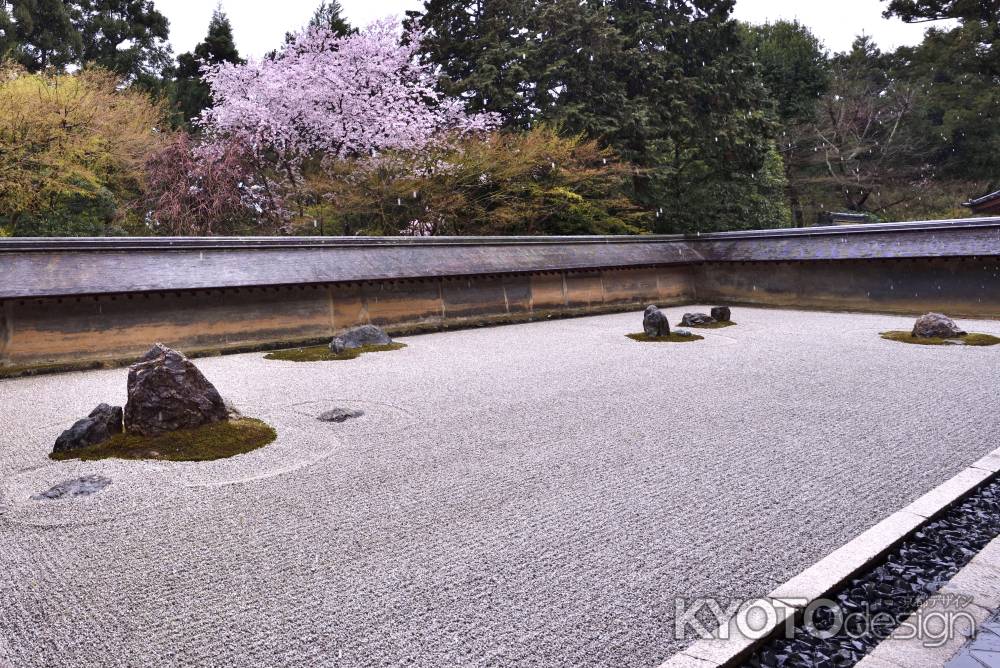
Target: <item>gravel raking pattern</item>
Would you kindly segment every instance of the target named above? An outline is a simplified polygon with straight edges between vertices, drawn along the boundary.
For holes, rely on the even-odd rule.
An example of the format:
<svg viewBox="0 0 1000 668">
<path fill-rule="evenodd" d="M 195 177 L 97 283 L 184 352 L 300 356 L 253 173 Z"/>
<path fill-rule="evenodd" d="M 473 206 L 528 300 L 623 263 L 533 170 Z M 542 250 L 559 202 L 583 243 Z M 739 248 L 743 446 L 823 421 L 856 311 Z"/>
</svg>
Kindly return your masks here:
<svg viewBox="0 0 1000 668">
<path fill-rule="evenodd" d="M 244 413 L 275 426 L 279 439 L 258 451 L 215 462 L 51 461 L 46 458 L 58 433 L 100 402 L 124 403 L 124 368 L 0 381 L 0 665 L 224 666 L 653 666 L 691 642 L 673 637 L 675 597 L 759 597 L 995 448 L 1000 419 L 996 380 L 1000 348 L 906 346 L 879 338 L 879 332 L 911 326 L 912 317 L 741 309 L 732 312 L 740 327 L 705 331 L 697 345 L 640 345 L 624 336 L 641 329 L 642 312 L 406 337 L 407 348 L 336 363 L 278 362 L 253 354 L 195 360 L 208 379 Z M 30 498 L 62 482 L 93 474 L 113 482 L 94 495 L 37 501 Z M 365 415 L 339 424 L 315 419 L 334 408 L 362 411 Z M 1000 322 L 962 321 L 968 330 L 1000 334 Z M 712 304 L 666 308 L 671 321 Z"/>
</svg>

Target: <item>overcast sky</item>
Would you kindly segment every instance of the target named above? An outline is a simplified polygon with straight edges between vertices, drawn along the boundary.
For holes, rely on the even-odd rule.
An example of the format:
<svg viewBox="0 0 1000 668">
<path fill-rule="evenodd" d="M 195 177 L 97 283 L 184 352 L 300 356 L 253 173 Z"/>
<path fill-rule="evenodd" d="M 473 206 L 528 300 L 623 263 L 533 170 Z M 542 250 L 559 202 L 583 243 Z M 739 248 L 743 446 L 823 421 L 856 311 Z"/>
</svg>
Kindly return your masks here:
<svg viewBox="0 0 1000 668">
<path fill-rule="evenodd" d="M 862 32 L 871 35 L 883 49 L 888 50 L 903 44 L 914 44 L 920 41 L 926 25 L 908 25 L 896 20 L 886 20 L 881 17 L 884 3 L 879 0 L 737 0 L 735 17 L 754 23 L 795 18 L 812 29 L 830 51 L 841 51 L 847 49 L 855 36 Z M 221 4 L 233 23 L 235 39 L 241 55 L 258 57 L 281 44 L 285 32 L 298 29 L 307 22 L 319 0 L 222 0 Z M 169 19 L 172 45 L 176 54 L 191 50 L 204 36 L 214 5 L 211 0 L 157 0 L 155 4 Z M 387 15 L 402 15 L 406 10 L 422 8 L 422 0 L 341 0 L 348 20 L 354 25 L 364 25 L 377 18 Z"/>
</svg>

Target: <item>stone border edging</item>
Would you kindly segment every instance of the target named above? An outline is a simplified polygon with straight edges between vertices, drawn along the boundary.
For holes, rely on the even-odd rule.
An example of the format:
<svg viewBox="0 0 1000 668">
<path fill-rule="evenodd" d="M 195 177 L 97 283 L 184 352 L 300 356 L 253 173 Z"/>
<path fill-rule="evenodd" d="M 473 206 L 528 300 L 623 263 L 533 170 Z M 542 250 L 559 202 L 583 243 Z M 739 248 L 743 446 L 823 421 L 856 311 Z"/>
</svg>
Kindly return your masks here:
<svg viewBox="0 0 1000 668">
<path fill-rule="evenodd" d="M 889 516 L 770 592 L 761 600 L 783 602 L 774 609 L 789 610 L 788 614 L 801 612 L 810 603 L 831 593 L 852 577 L 885 555 L 908 535 L 946 510 L 980 485 L 1000 473 L 1000 448 L 997 448 L 905 507 Z M 779 615 L 764 627 L 765 632 L 758 638 L 745 638 L 731 619 L 716 635 L 726 634 L 726 640 L 700 640 L 662 662 L 658 668 L 730 668 L 741 665 L 761 646 L 768 642 L 783 626 L 788 615 Z"/>
</svg>

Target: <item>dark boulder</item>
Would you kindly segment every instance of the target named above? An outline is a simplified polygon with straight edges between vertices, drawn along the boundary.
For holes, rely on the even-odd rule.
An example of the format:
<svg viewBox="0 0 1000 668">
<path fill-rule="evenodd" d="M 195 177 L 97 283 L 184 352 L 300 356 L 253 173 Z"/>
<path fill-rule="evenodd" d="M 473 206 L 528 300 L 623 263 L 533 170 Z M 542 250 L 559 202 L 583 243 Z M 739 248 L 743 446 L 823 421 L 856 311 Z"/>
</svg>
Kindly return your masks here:
<svg viewBox="0 0 1000 668">
<path fill-rule="evenodd" d="M 916 320 L 912 332 L 912 336 L 922 338 L 952 338 L 962 336 L 967 333 L 961 330 L 953 320 L 939 313 L 929 313 Z"/>
<path fill-rule="evenodd" d="M 650 305 L 645 309 L 643 321 L 643 330 L 647 337 L 654 338 L 669 336 L 670 332 L 670 328 L 667 316 L 655 305 Z"/>
<path fill-rule="evenodd" d="M 147 354 L 129 368 L 127 387 L 128 400 L 124 410 L 125 427 L 129 432 L 147 436 L 154 436 L 173 431 L 192 428 L 226 420 L 228 413 L 225 403 L 217 390 L 184 355 L 157 343 Z"/>
<path fill-rule="evenodd" d="M 349 329 L 333 338 L 329 346 L 331 351 L 335 354 L 341 353 L 348 349 L 356 349 L 368 345 L 387 345 L 392 343 L 392 339 L 380 328 L 373 325 L 368 324 Z"/>
<path fill-rule="evenodd" d="M 114 435 L 123 432 L 123 411 L 121 407 L 112 406 L 102 403 L 97 406 L 87 417 L 77 421 L 58 437 L 52 452 L 57 453 L 80 449 L 106 441 Z"/>
<path fill-rule="evenodd" d="M 711 324 L 717 321 L 716 319 L 706 314 L 700 313 L 685 313 L 681 319 L 680 326 L 688 327 Z"/>
<path fill-rule="evenodd" d="M 711 308 L 711 318 L 719 322 L 729 322 L 731 319 L 731 312 L 730 307 L 720 306 Z"/>
</svg>

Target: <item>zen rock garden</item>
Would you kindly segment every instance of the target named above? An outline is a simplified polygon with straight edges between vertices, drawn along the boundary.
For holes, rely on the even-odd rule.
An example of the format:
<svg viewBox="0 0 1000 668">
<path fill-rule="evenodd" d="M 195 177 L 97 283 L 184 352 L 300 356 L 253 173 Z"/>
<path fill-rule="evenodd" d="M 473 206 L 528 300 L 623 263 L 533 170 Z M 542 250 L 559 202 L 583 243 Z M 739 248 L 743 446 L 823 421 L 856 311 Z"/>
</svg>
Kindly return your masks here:
<svg viewBox="0 0 1000 668">
<path fill-rule="evenodd" d="M 245 417 L 222 397 L 214 386 L 189 359 L 179 352 L 157 343 L 128 369 L 127 401 L 124 407 L 101 403 L 85 417 L 77 421 L 57 438 L 50 457 L 57 460 L 118 458 L 200 461 L 229 457 L 261 447 L 277 438 L 275 431 L 263 422 Z M 365 352 L 396 350 L 406 346 L 394 342 L 384 330 L 372 325 L 362 325 L 348 330 L 333 338 L 329 345 L 271 353 L 267 358 L 300 361 L 352 359 Z M 81 478 L 62 483 L 37 498 L 57 498 L 93 493 L 107 485 Z M 340 423 L 363 416 L 363 411 L 335 407 L 317 416 L 320 421 Z"/>
<path fill-rule="evenodd" d="M 961 328 L 950 318 L 942 314 L 932 312 L 919 317 L 910 332 L 898 330 L 884 332 L 880 335 L 886 339 L 906 343 L 922 345 L 944 345 L 991 346 L 1000 343 L 1000 338 L 988 334 L 968 333 Z"/>
<path fill-rule="evenodd" d="M 277 437 L 274 429 L 261 421 L 242 416 L 186 356 L 159 343 L 129 367 L 125 407 L 102 403 L 59 435 L 49 456 L 54 460 L 107 458 L 200 461 L 219 459 L 245 453 L 270 443 Z M 267 359 L 294 361 L 352 360 L 363 353 L 401 349 L 406 345 L 395 342 L 384 330 L 371 324 L 350 328 L 332 339 L 328 345 L 279 351 L 266 355 Z M 731 307 L 717 305 L 707 313 L 684 312 L 677 329 L 672 329 L 667 314 L 654 304 L 643 311 L 643 332 L 626 336 L 641 342 L 692 342 L 704 339 L 685 328 L 714 328 L 733 326 Z M 985 346 L 1000 344 L 1000 338 L 985 334 L 969 334 L 950 318 L 937 312 L 919 317 L 910 331 L 890 331 L 881 333 L 884 339 L 923 345 L 952 345 Z M 98 475 L 65 481 L 32 498 L 42 500 L 93 494 L 112 482 Z M 341 423 L 364 416 L 364 411 L 339 407 L 325 411 L 316 417 L 322 422 Z"/>
<path fill-rule="evenodd" d="M 129 368 L 126 406 L 120 407 L 101 403 L 86 417 L 79 420 L 57 438 L 50 457 L 54 459 L 99 459 L 113 457 L 129 459 L 206 460 L 228 457 L 255 449 L 273 441 L 276 435 L 273 429 L 261 421 L 243 417 L 236 409 L 229 405 L 195 365 L 182 354 L 158 343 Z"/>
<path fill-rule="evenodd" d="M 655 305 L 650 305 L 645 309 L 643 319 L 643 333 L 626 335 L 634 340 L 644 342 L 693 342 L 704 338 L 685 329 L 676 329 L 671 331 L 667 315 Z M 685 313 L 678 327 L 705 328 L 713 328 L 726 327 L 736 325 L 731 320 L 731 311 L 729 307 L 720 306 L 711 309 L 711 314 L 695 313 Z"/>
</svg>

